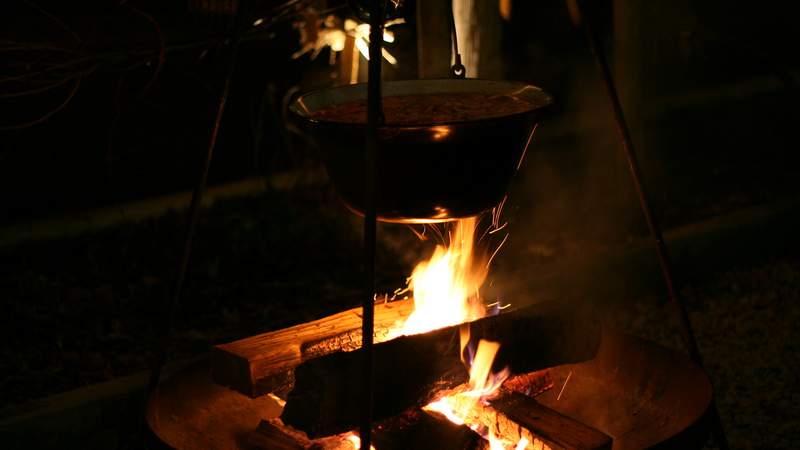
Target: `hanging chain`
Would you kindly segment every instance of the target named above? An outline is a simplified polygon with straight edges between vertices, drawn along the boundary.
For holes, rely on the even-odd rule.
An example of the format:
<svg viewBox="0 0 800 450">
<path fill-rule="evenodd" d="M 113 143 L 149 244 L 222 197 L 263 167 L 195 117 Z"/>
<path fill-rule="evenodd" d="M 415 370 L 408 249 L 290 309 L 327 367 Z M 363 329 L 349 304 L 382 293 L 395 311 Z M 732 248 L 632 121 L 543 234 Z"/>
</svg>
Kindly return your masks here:
<svg viewBox="0 0 800 450">
<path fill-rule="evenodd" d="M 449 13 L 449 18 L 451 33 L 451 37 L 453 48 L 453 52 L 455 56 L 455 61 L 450 69 L 450 73 L 453 78 L 458 78 L 462 79 L 466 77 L 466 71 L 465 67 L 462 63 L 460 54 L 458 48 L 457 34 L 454 16 L 452 0 L 447 0 L 450 4 L 448 9 Z"/>
</svg>

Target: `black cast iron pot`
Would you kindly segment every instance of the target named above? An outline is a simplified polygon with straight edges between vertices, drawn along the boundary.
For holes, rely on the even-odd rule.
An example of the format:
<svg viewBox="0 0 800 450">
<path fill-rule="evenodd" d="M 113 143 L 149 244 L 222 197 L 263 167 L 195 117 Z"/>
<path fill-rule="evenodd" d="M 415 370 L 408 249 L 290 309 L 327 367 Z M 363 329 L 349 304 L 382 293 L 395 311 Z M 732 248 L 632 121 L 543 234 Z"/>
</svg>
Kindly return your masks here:
<svg viewBox="0 0 800 450">
<path fill-rule="evenodd" d="M 519 82 L 466 79 L 438 79 L 384 82 L 382 96 L 457 93 L 477 93 L 511 96 L 529 101 L 532 105 L 529 110 L 505 116 L 464 121 L 443 122 L 429 125 L 385 125 L 379 129 L 380 145 L 376 168 L 376 198 L 378 219 L 382 221 L 410 223 L 438 222 L 473 216 L 495 207 L 503 199 L 511 180 L 523 158 L 543 108 L 552 103 L 549 95 L 535 86 Z M 366 83 L 317 90 L 300 96 L 290 106 L 290 112 L 321 149 L 332 181 L 339 195 L 350 209 L 358 213 L 363 212 L 366 129 L 365 123 L 344 123 L 314 118 L 312 113 L 331 105 L 366 99 L 367 93 Z"/>
</svg>

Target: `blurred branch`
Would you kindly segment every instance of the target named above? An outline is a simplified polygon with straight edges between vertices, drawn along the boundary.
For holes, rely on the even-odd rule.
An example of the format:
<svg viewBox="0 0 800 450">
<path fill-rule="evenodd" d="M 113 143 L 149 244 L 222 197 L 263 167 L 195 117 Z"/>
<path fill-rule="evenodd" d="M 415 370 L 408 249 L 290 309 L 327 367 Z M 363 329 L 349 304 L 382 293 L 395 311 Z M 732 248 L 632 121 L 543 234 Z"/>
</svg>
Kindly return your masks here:
<svg viewBox="0 0 800 450">
<path fill-rule="evenodd" d="M 158 62 L 154 71 L 149 80 L 142 90 L 140 96 L 148 92 L 157 79 L 163 67 L 166 57 L 166 48 L 165 39 L 159 22 L 151 15 L 133 6 L 125 5 L 132 11 L 148 20 L 153 26 L 156 33 L 159 44 L 158 55 Z"/>
<path fill-rule="evenodd" d="M 54 82 L 38 88 L 30 89 L 26 91 L 14 92 L 10 93 L 0 94 L 0 99 L 5 98 L 13 98 L 43 93 L 57 88 L 61 86 L 78 77 L 84 76 L 82 73 L 77 75 L 68 77 Z"/>
<path fill-rule="evenodd" d="M 58 24 L 60 27 L 74 38 L 79 45 L 83 42 L 79 35 L 73 30 L 61 19 L 45 10 L 30 0 L 26 0 L 25 3 L 29 6 L 36 10 Z"/>
<path fill-rule="evenodd" d="M 63 20 L 29 0 L 24 3 L 49 19 L 70 36 L 76 43 L 62 45 L 50 42 L 24 42 L 11 39 L 0 39 L 0 68 L 6 76 L 0 76 L 0 99 L 17 99 L 30 96 L 47 95 L 52 91 L 74 81 L 75 85 L 62 103 L 39 118 L 23 124 L 0 126 L 0 130 L 19 129 L 39 124 L 66 107 L 85 78 L 97 70 L 128 72 L 150 64 L 154 59 L 158 62 L 138 97 L 141 97 L 151 89 L 156 82 L 170 53 L 197 50 L 207 50 L 224 44 L 224 38 L 207 37 L 168 45 L 161 25 L 155 17 L 123 0 L 118 4 L 145 19 L 152 25 L 158 41 L 157 47 L 141 49 L 121 48 L 98 51 L 87 49 L 87 43 Z M 314 0 L 291 0 L 282 3 L 264 13 L 264 17 L 250 26 L 242 40 L 249 41 L 270 37 L 272 27 L 292 20 L 312 5 Z"/>
<path fill-rule="evenodd" d="M 0 131 L 3 131 L 21 129 L 31 127 L 41 123 L 45 121 L 66 107 L 72 99 L 80 87 L 83 76 L 78 77 L 73 88 L 62 103 L 40 117 L 32 121 L 20 124 L 12 125 L 0 126 Z"/>
</svg>

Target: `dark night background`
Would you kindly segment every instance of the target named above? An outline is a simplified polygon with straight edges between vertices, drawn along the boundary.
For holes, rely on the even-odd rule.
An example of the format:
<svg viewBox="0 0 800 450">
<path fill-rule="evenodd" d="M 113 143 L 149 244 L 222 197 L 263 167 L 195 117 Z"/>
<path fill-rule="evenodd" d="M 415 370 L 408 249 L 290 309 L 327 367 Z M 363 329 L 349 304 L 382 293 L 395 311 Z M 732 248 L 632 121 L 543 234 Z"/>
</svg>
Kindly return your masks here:
<svg viewBox="0 0 800 450">
<path fill-rule="evenodd" d="M 189 198 L 207 147 L 228 55 L 225 42 L 232 26 L 233 0 L 40 2 L 4 1 L 0 22 L 0 380 L 0 445 L 4 448 L 136 448 L 145 375 L 153 358 L 181 250 Z M 595 14 L 633 132 L 655 210 L 675 259 L 677 273 L 718 398 L 723 422 L 733 448 L 795 448 L 800 440 L 798 380 L 800 299 L 798 150 L 800 34 L 795 13 L 782 2 L 621 1 L 601 0 Z M 317 58 L 291 56 L 301 47 L 295 23 L 306 6 L 341 18 L 353 16 L 345 1 L 301 1 L 287 9 L 280 0 L 257 1 L 256 15 L 265 22 L 246 31 L 209 176 L 208 204 L 201 213 L 182 297 L 167 352 L 171 362 L 203 355 L 210 345 L 318 318 L 359 304 L 361 237 L 360 221 L 337 202 L 315 148 L 285 120 L 285 103 L 298 92 L 341 83 L 326 47 Z M 565 3 L 557 0 L 514 1 L 510 21 L 502 22 L 498 77 L 536 83 L 554 95 L 556 106 L 542 124 L 511 190 L 506 212 L 511 237 L 493 266 L 491 292 L 518 303 L 569 296 L 591 296 L 610 324 L 678 349 L 681 345 L 600 81 L 581 34 L 571 26 Z M 431 249 L 401 225 L 379 225 L 378 288 L 385 293 L 401 285 L 416 261 Z M 384 63 L 385 80 L 417 78 L 415 3 L 406 1 L 407 23 L 393 28 L 398 39 L 386 47 L 398 58 L 396 68 Z M 398 174 L 397 183 L 414 182 L 411 174 Z M 101 384 L 109 387 L 59 394 Z"/>
</svg>

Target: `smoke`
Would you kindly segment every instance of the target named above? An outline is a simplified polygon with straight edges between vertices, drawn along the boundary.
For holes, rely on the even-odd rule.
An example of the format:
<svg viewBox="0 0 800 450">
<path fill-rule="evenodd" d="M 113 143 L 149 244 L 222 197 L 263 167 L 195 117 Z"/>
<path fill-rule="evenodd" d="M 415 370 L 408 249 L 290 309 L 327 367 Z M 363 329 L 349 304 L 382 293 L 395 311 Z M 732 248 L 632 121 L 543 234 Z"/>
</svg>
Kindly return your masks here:
<svg viewBox="0 0 800 450">
<path fill-rule="evenodd" d="M 608 256 L 608 251 L 628 242 L 639 230 L 640 214 L 627 171 L 626 162 L 616 135 L 605 92 L 587 55 L 572 55 L 571 64 L 562 67 L 560 84 L 551 89 L 544 85 L 545 90 L 554 90 L 555 106 L 549 115 L 542 120 L 528 149 L 526 159 L 511 186 L 505 212 L 510 239 L 496 259 L 490 278 L 489 292 L 513 304 L 584 295 L 598 289 L 617 294 L 624 283 L 623 274 L 596 271 L 594 261 Z"/>
</svg>

